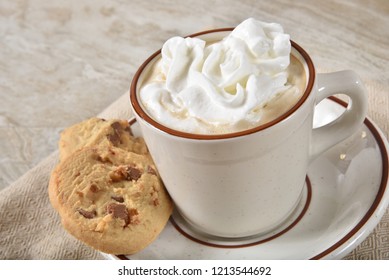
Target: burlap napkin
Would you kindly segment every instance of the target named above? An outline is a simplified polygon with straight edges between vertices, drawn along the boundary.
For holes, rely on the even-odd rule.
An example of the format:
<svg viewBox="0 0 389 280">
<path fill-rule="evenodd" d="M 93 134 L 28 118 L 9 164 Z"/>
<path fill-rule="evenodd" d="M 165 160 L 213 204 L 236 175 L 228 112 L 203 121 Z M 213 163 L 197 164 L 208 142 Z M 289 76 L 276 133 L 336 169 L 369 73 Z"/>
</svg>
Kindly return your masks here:
<svg viewBox="0 0 389 280">
<path fill-rule="evenodd" d="M 98 252 L 83 244 L 71 236 L 62 228 L 58 214 L 54 211 L 49 202 L 47 188 L 51 170 L 56 164 L 59 156 L 56 151 L 0 193 L 0 259 L 102 259 L 102 255 Z M 389 212 L 388 210 L 381 222 L 367 239 L 350 254 L 345 258 L 350 259 L 389 259 Z M 389 102 L 383 87 L 370 84 L 368 88 L 370 95 L 370 113 L 374 116 L 377 123 L 387 135 L 389 130 L 387 124 L 389 112 Z M 130 107 L 127 94 L 125 94 L 98 116 L 105 118 L 120 118 L 125 119 L 131 117 Z"/>
</svg>

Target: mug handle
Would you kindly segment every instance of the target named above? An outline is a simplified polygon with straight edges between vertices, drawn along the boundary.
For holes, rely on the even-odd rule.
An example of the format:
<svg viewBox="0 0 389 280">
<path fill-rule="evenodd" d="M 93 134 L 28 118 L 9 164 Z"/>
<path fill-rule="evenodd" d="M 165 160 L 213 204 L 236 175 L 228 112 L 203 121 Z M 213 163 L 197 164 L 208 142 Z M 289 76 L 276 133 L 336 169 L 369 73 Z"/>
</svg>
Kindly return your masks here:
<svg viewBox="0 0 389 280">
<path fill-rule="evenodd" d="M 367 92 L 358 75 L 354 71 L 348 70 L 317 75 L 317 81 L 318 91 L 316 104 L 328 97 L 339 93 L 347 95 L 350 99 L 350 101 L 344 113 L 332 122 L 321 127 L 313 129 L 310 150 L 310 159 L 311 161 L 318 157 L 319 155 L 338 143 L 350 136 L 358 130 L 366 117 L 367 109 Z"/>
</svg>

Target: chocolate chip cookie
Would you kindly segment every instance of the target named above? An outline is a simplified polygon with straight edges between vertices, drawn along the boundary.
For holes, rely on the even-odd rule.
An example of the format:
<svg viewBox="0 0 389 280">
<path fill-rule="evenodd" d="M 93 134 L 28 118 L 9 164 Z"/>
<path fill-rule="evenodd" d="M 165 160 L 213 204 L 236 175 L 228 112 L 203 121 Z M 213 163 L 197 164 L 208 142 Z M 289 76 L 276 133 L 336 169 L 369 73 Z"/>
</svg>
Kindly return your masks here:
<svg viewBox="0 0 389 280">
<path fill-rule="evenodd" d="M 162 231 L 172 212 L 173 205 L 162 183 L 151 158 L 147 153 L 142 155 L 126 151 L 112 145 L 101 145 L 84 147 L 65 157 L 54 170 L 50 181 L 49 192 L 50 201 L 60 214 L 64 228 L 74 236 L 92 247 L 103 252 L 113 254 L 133 254 L 148 246 L 158 235 Z"/>
<path fill-rule="evenodd" d="M 92 118 L 76 124 L 64 130 L 61 134 L 59 143 L 60 159 L 61 161 L 75 151 L 83 147 L 98 145 L 110 145 L 121 148 L 125 150 L 139 154 L 144 154 L 148 153 L 147 147 L 142 138 L 133 136 L 131 129 L 128 122 L 124 120 L 112 119 L 114 120 L 106 120 L 99 118 Z"/>
</svg>

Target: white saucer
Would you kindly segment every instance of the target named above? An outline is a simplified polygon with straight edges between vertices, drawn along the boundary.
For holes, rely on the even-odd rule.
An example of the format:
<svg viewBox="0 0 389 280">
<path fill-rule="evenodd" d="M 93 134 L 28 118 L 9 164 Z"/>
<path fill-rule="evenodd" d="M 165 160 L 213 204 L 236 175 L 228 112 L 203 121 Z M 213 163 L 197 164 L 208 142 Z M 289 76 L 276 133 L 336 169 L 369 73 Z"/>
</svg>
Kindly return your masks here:
<svg viewBox="0 0 389 280">
<path fill-rule="evenodd" d="M 162 233 L 154 242 L 141 252 L 130 256 L 123 256 L 103 255 L 110 259 L 339 259 L 345 256 L 364 240 L 379 222 L 387 208 L 389 200 L 388 169 L 388 157 L 389 145 L 383 134 L 374 123 L 367 118 L 362 127 L 355 135 L 337 145 L 322 155 L 312 163 L 308 171 L 307 190 L 303 197 L 298 211 L 292 215 L 284 226 L 278 230 L 267 235 L 251 239 L 230 241 L 226 240 L 217 240 L 207 236 L 202 236 L 194 232 L 180 219 L 178 213 L 174 214 Z M 345 110 L 345 104 L 338 99 L 332 98 L 323 101 L 316 107 L 314 123 L 315 127 L 320 126 L 333 120 Z M 135 122 L 133 129 L 135 134 L 140 134 L 139 128 Z"/>
</svg>

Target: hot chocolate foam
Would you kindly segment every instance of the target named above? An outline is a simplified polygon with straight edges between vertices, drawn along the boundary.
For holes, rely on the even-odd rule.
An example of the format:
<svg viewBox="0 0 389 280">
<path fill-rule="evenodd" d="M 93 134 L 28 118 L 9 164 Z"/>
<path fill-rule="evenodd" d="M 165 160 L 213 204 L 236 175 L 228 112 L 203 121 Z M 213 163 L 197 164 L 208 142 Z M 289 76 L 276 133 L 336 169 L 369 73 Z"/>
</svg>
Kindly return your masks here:
<svg viewBox="0 0 389 280">
<path fill-rule="evenodd" d="M 265 23 L 252 19 L 248 19 L 240 24 L 226 37 L 220 41 L 212 43 L 208 43 L 198 38 L 188 38 L 174 37 L 165 42 L 161 52 L 163 57 L 153 66 L 153 71 L 144 83 L 139 94 L 142 104 L 150 116 L 162 124 L 171 128 L 186 132 L 206 134 L 219 134 L 239 131 L 263 124 L 283 114 L 296 103 L 302 94 L 305 84 L 305 76 L 301 63 L 291 55 L 291 45 L 289 35 L 285 34 L 280 24 L 270 23 Z"/>
</svg>

